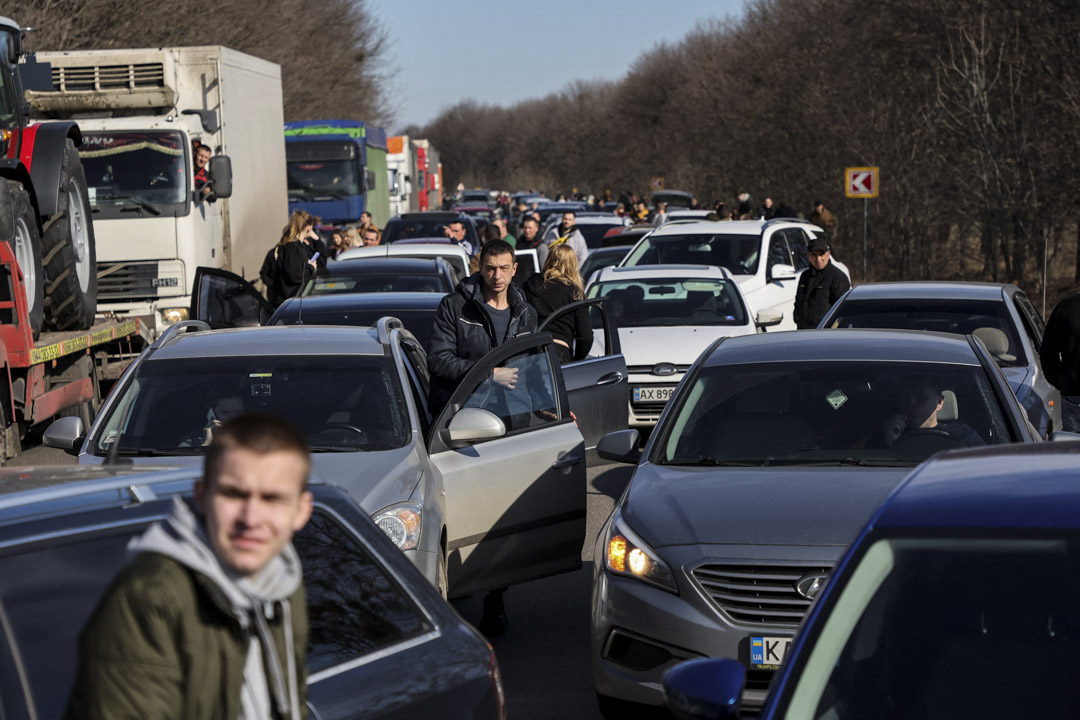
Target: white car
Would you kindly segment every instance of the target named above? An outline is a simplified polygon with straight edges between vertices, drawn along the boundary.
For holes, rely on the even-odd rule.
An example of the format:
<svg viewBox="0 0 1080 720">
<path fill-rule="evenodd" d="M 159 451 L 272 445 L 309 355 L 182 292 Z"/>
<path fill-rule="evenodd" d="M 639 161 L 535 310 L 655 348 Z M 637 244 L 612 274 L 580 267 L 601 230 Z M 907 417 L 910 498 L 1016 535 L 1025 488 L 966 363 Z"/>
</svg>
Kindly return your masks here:
<svg viewBox="0 0 1080 720">
<path fill-rule="evenodd" d="M 656 266 L 624 268 L 608 267 L 598 272 L 586 292 L 586 298 L 604 298 L 607 309 L 616 324 L 629 375 L 631 427 L 644 428 L 654 426 L 676 387 L 697 357 L 718 338 L 754 334 L 762 328 L 777 325 L 781 319 L 778 312 L 765 311 L 752 316 L 746 306 L 737 282 L 728 270 L 714 266 L 692 265 L 660 265 Z M 605 345 L 602 331 L 595 331 L 593 354 L 602 354 Z"/>
<path fill-rule="evenodd" d="M 737 282 L 752 313 L 771 310 L 784 314 L 778 330 L 796 330 L 793 316 L 795 296 L 800 275 L 809 265 L 807 246 L 810 240 L 824 232 L 821 228 L 808 222 L 786 218 L 773 220 L 678 222 L 665 224 L 641 239 L 619 266 L 627 267 L 666 264 L 716 265 L 728 269 Z M 832 261 L 850 278 L 848 268 L 833 257 Z"/>
<path fill-rule="evenodd" d="M 469 256 L 462 247 L 450 242 L 438 242 L 434 240 L 430 242 L 413 243 L 405 239 L 389 244 L 351 248 L 337 256 L 337 261 L 376 257 L 405 257 L 442 258 L 452 267 L 459 278 L 463 278 L 469 276 Z"/>
<path fill-rule="evenodd" d="M 666 212 L 666 218 L 663 224 L 679 221 L 696 220 L 704 220 L 709 214 L 713 214 L 717 211 L 708 209 L 677 209 Z"/>
</svg>

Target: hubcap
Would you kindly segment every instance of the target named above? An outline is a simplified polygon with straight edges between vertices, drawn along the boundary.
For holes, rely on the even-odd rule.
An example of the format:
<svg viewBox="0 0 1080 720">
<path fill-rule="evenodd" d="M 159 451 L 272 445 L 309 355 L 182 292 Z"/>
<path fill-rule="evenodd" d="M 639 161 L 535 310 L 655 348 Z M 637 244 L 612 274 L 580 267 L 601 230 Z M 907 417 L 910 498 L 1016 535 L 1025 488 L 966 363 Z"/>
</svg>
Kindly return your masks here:
<svg viewBox="0 0 1080 720">
<path fill-rule="evenodd" d="M 93 269 L 90 267 L 89 234 L 86 209 L 78 186 L 73 179 L 68 185 L 68 218 L 71 236 L 76 262 L 76 271 L 81 290 L 85 293 L 88 289 Z"/>
<path fill-rule="evenodd" d="M 36 297 L 36 288 L 38 280 L 33 262 L 32 244 L 32 236 L 24 218 L 17 218 L 15 232 L 15 249 L 16 260 L 22 272 L 27 299 L 28 311 L 33 310 Z"/>
</svg>

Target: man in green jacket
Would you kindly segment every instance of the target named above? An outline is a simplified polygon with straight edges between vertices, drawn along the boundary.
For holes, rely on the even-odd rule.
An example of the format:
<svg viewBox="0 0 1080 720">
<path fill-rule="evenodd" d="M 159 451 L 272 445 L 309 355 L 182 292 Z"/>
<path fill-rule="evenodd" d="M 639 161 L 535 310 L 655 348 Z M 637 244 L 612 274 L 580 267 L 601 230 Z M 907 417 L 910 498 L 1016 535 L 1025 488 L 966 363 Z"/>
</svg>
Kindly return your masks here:
<svg viewBox="0 0 1080 720">
<path fill-rule="evenodd" d="M 176 498 L 170 516 L 130 542 L 131 561 L 109 587 L 80 637 L 78 671 L 66 713 L 67 718 L 141 718 L 199 720 L 302 720 L 306 715 L 306 673 L 307 616 L 300 562 L 290 540 L 310 519 L 313 496 L 305 489 L 311 462 L 304 436 L 289 423 L 268 415 L 250 414 L 231 419 L 216 431 L 206 454 L 203 478 L 196 484 L 193 505 Z"/>
</svg>

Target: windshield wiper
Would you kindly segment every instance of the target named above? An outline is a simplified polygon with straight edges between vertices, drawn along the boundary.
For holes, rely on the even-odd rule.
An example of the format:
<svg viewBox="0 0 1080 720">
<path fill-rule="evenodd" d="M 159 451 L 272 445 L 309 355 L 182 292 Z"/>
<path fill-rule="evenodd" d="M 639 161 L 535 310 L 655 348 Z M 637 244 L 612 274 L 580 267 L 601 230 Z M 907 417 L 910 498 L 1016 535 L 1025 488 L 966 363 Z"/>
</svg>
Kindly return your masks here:
<svg viewBox="0 0 1080 720">
<path fill-rule="evenodd" d="M 116 449 L 112 454 L 123 457 L 164 457 L 175 456 L 198 455 L 203 454 L 205 448 L 201 447 L 193 447 L 189 448 L 185 447 L 167 449 L 145 448 L 125 448 L 121 447 Z"/>
<path fill-rule="evenodd" d="M 771 459 L 766 459 L 762 461 L 732 460 L 723 459 L 709 456 L 700 456 L 700 457 L 684 461 L 663 463 L 669 465 L 702 466 L 723 467 L 761 467 L 770 465 Z"/>
<path fill-rule="evenodd" d="M 358 447 L 349 447 L 337 445 L 309 445 L 309 450 L 313 452 L 358 452 L 362 449 Z"/>
<path fill-rule="evenodd" d="M 122 204 L 121 211 L 128 210 L 144 210 L 155 216 L 162 215 L 161 211 L 151 203 L 137 196 L 99 196 L 99 200 L 119 200 Z M 95 212 L 101 208 L 95 208 Z"/>
<path fill-rule="evenodd" d="M 319 193 L 314 193 L 307 199 L 314 200 L 318 200 L 327 197 L 340 200 L 344 200 L 346 196 L 344 193 L 336 192 L 317 192 Z"/>
<path fill-rule="evenodd" d="M 839 467 L 850 466 L 873 467 L 899 467 L 912 466 L 918 463 L 896 459 L 872 459 L 853 457 L 846 457 L 841 459 L 819 460 L 801 460 L 793 459 L 784 464 L 792 464 L 810 467 Z"/>
</svg>

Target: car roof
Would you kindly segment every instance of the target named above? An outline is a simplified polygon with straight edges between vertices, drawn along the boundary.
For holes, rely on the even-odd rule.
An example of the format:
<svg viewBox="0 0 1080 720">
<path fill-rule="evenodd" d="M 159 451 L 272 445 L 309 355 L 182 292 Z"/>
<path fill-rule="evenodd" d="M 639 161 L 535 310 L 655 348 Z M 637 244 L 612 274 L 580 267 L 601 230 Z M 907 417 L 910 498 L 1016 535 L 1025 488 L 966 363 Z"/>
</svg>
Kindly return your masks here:
<svg viewBox="0 0 1080 720">
<path fill-rule="evenodd" d="M 156 350 L 147 358 L 147 362 L 171 359 L 232 356 L 331 355 L 383 355 L 385 351 L 375 329 L 349 326 L 277 325 L 262 327 L 238 328 L 177 334 L 171 341 Z"/>
<path fill-rule="evenodd" d="M 680 220 L 676 222 L 669 222 L 658 227 L 653 234 L 653 238 L 674 235 L 707 234 L 749 235 L 760 236 L 765 223 L 760 220 L 734 221 L 719 221 L 705 220 L 694 222 Z"/>
<path fill-rule="evenodd" d="M 675 264 L 666 265 L 649 265 L 622 267 L 607 267 L 600 270 L 595 282 L 618 281 L 659 278 L 664 279 L 700 279 L 704 278 L 731 279 L 730 272 L 723 268 L 707 265 Z"/>
<path fill-rule="evenodd" d="M 901 529 L 908 528 L 1080 528 L 1080 443 L 1036 443 L 1023 445 L 1002 445 L 943 454 L 917 468 L 886 502 L 873 524 L 877 528 Z"/>
<path fill-rule="evenodd" d="M 178 472 L 176 468 L 156 468 L 143 465 L 118 464 L 114 465 L 54 465 L 32 466 L 7 466 L 0 469 L 0 509 L 21 504 L 22 499 L 36 495 L 49 497 L 70 494 L 70 490 L 62 487 L 75 483 L 94 483 L 102 487 L 125 487 L 142 482 L 144 476 L 154 478 L 156 482 L 161 478 L 170 479 L 183 478 L 192 473 L 190 467 L 184 472 Z M 201 467 L 195 475 L 201 474 Z"/>
<path fill-rule="evenodd" d="M 616 226 L 624 224 L 624 220 L 613 214 L 596 212 L 597 213 L 576 213 L 575 224 L 604 224 Z"/>
<path fill-rule="evenodd" d="M 308 310 L 315 312 L 328 312 L 358 310 L 384 309 L 386 315 L 393 316 L 395 310 L 409 311 L 429 309 L 435 311 L 445 296 L 443 293 L 429 292 L 371 292 L 369 293 L 343 293 L 307 296 L 300 303 L 300 298 L 289 298 L 280 306 L 275 314 L 277 316 L 287 313 L 291 315 Z"/>
<path fill-rule="evenodd" d="M 1003 291 L 1013 286 L 1006 284 L 971 282 L 889 282 L 859 285 L 853 288 L 847 299 L 921 299 L 978 300 L 1001 300 Z"/>
<path fill-rule="evenodd" d="M 729 338 L 714 347 L 703 363 L 708 367 L 736 364 L 783 362 L 833 361 L 873 361 L 926 362 L 977 366 L 981 363 L 965 336 L 934 332 L 903 330 L 870 330 L 841 328 L 841 329 L 774 332 Z"/>
<path fill-rule="evenodd" d="M 411 242 L 415 239 L 404 239 L 388 244 L 351 248 L 340 255 L 337 262 L 380 257 L 405 257 L 428 254 L 437 256 L 457 254 L 467 254 L 462 247 L 448 240 L 436 238 L 422 239 L 417 238 L 418 242 Z"/>
<path fill-rule="evenodd" d="M 329 263 L 325 269 L 329 274 L 344 273 L 373 272 L 395 272 L 399 273 L 418 272 L 425 272 L 434 273 L 438 271 L 438 262 L 436 258 L 402 256 L 389 256 L 355 257 Z"/>
<path fill-rule="evenodd" d="M 405 213 L 391 218 L 389 222 L 413 221 L 417 220 L 438 221 L 450 221 L 460 218 L 460 213 L 443 211 L 432 211 L 428 212 L 415 212 Z"/>
</svg>

